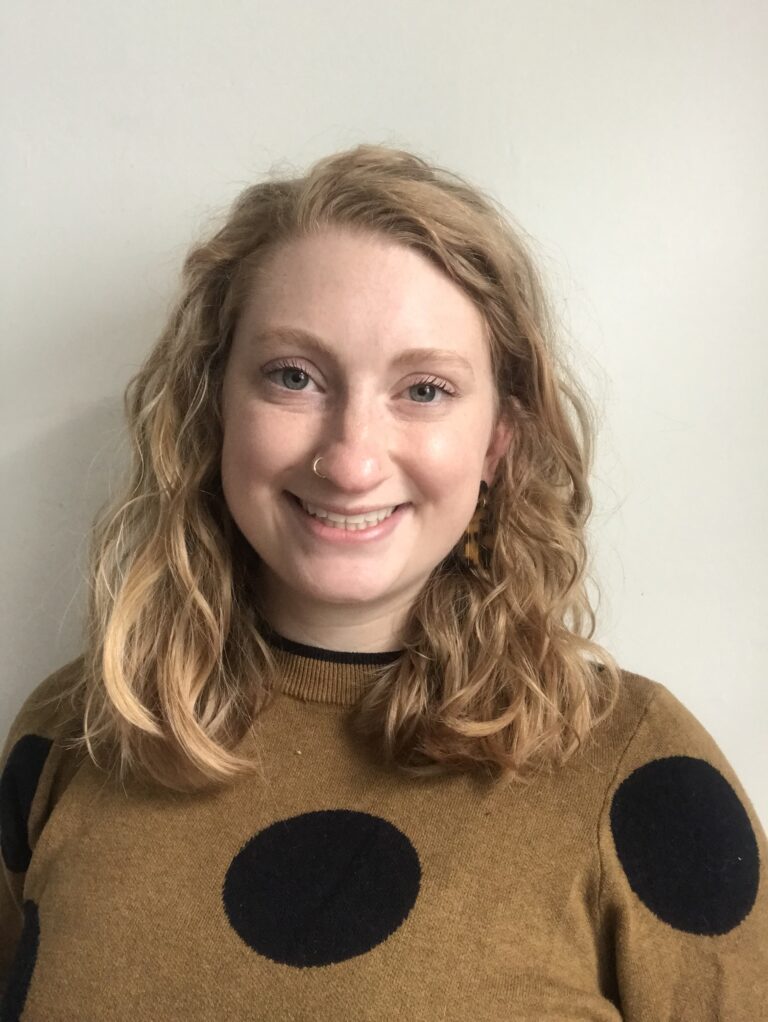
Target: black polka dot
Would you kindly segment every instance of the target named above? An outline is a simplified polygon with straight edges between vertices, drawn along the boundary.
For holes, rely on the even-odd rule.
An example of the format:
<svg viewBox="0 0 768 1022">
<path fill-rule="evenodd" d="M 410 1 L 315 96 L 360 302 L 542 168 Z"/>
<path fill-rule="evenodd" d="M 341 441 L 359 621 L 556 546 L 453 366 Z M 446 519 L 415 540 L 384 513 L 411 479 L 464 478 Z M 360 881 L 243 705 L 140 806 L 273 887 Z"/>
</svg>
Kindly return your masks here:
<svg viewBox="0 0 768 1022">
<path fill-rule="evenodd" d="M 27 734 L 17 741 L 10 752 L 0 780 L 0 848 L 5 865 L 12 872 L 25 872 L 31 857 L 28 836 L 28 823 L 32 802 L 52 743 L 51 739 L 34 734 Z"/>
<path fill-rule="evenodd" d="M 0 1022 L 20 1022 L 37 959 L 39 940 L 39 917 L 37 905 L 30 899 L 23 904 L 24 923 L 0 1006 Z"/>
<path fill-rule="evenodd" d="M 748 915 L 756 899 L 759 882 L 759 856 L 757 842 L 746 811 L 731 785 L 712 765 L 699 758 L 676 756 L 649 762 L 631 773 L 616 791 L 611 806 L 610 821 L 617 854 L 633 891 L 656 916 L 676 929 L 699 935 L 723 935 L 738 926 Z"/>
<path fill-rule="evenodd" d="M 234 930 L 249 947 L 273 961 L 297 967 L 318 966 L 341 962 L 369 951 L 393 933 L 404 921 L 417 899 L 422 871 L 416 851 L 407 837 L 387 820 L 365 813 L 346 810 L 322 810 L 280 820 L 253 836 L 234 858 L 226 874 L 222 894 L 226 914 Z"/>
</svg>

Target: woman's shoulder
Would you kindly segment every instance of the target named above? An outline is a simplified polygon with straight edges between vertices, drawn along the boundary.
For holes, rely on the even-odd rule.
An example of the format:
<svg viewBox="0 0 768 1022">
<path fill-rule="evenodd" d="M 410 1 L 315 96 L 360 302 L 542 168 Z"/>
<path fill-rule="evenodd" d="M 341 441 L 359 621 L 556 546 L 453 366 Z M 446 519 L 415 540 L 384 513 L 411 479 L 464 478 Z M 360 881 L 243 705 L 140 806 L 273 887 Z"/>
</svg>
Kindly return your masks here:
<svg viewBox="0 0 768 1022">
<path fill-rule="evenodd" d="M 609 765 L 617 783 L 634 771 L 654 763 L 647 772 L 674 774 L 705 775 L 712 779 L 717 772 L 740 788 L 732 767 L 712 734 L 679 696 L 672 689 L 671 684 L 621 667 L 619 687 L 612 710 L 596 728 L 593 735 L 596 751 L 603 765 Z"/>
<path fill-rule="evenodd" d="M 3 755 L 4 760 L 8 747 L 27 734 L 35 734 L 53 741 L 61 737 L 63 731 L 72 718 L 72 708 L 81 692 L 80 685 L 83 675 L 84 657 L 80 655 L 47 675 L 26 696 L 7 730 Z"/>
<path fill-rule="evenodd" d="M 606 825 L 617 827 L 624 820 L 648 819 L 650 828 L 656 827 L 661 816 L 665 816 L 667 827 L 672 819 L 681 819 L 689 813 L 691 824 L 702 819 L 728 821 L 727 825 L 747 835 L 751 832 L 764 841 L 764 831 L 753 804 L 733 766 L 709 730 L 667 683 L 621 667 L 621 682 L 612 710 L 594 729 L 578 762 L 591 783 L 599 776 Z"/>
<path fill-rule="evenodd" d="M 605 825 L 610 829 L 615 843 L 634 849 L 662 834 L 697 834 L 709 849 L 736 848 L 755 873 L 749 880 L 756 885 L 759 859 L 758 846 L 766 850 L 765 832 L 752 802 L 734 768 L 711 733 L 683 701 L 664 683 L 622 668 L 622 682 L 614 712 L 616 716 L 604 742 L 614 738 L 605 803 Z"/>
<path fill-rule="evenodd" d="M 623 760 L 631 760 L 634 755 L 645 756 L 652 754 L 663 756 L 687 755 L 708 758 L 724 763 L 723 754 L 711 733 L 667 683 L 627 669 L 621 668 L 621 681 L 615 705 L 607 722 L 614 732 L 614 737 L 625 744 L 621 752 Z"/>
<path fill-rule="evenodd" d="M 36 839 L 56 803 L 76 772 L 82 754 L 66 745 L 65 741 L 75 715 L 72 710 L 82 676 L 83 660 L 82 655 L 46 676 L 26 697 L 11 723 L 4 740 L 0 762 L 0 833 L 3 863 L 10 872 L 21 873 L 26 869 Z"/>
<path fill-rule="evenodd" d="M 703 723 L 666 684 L 629 671 L 622 671 L 622 686 L 615 709 L 622 724 L 602 804 L 599 837 L 601 874 L 599 899 L 602 909 L 624 935 L 621 954 L 627 959 L 627 1004 L 660 1002 L 653 1017 L 667 1017 L 666 992 L 689 984 L 703 1004 L 748 1003 L 761 996 L 768 922 L 765 876 L 768 842 L 752 802 L 728 759 Z M 653 959 L 656 988 L 644 988 L 632 964 L 642 958 Z M 733 969 L 732 979 L 738 984 L 735 955 L 742 955 L 745 989 L 722 987 L 722 975 Z"/>
</svg>

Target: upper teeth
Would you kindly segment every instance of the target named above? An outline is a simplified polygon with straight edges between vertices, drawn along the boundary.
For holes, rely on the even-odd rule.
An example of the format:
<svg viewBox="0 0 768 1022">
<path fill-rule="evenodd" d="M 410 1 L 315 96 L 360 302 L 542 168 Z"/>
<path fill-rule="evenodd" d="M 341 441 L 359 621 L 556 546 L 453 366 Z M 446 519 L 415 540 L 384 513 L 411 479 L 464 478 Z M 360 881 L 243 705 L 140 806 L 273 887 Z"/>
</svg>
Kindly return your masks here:
<svg viewBox="0 0 768 1022">
<path fill-rule="evenodd" d="M 353 524 L 374 523 L 381 521 L 393 513 L 395 506 L 368 512 L 364 514 L 351 516 L 345 516 L 334 513 L 308 503 L 304 501 L 300 501 L 302 505 L 309 514 L 319 517 L 323 517 L 335 522 L 347 524 Z"/>
</svg>

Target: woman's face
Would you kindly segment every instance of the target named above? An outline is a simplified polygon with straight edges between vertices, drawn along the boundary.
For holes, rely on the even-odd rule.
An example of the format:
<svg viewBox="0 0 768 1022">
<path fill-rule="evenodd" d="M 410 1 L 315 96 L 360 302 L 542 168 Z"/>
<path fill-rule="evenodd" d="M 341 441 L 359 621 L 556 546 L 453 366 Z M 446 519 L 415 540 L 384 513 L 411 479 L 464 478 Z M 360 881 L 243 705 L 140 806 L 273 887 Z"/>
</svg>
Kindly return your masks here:
<svg viewBox="0 0 768 1022">
<path fill-rule="evenodd" d="M 296 639 L 296 631 L 316 637 L 324 627 L 339 637 L 349 625 L 359 644 L 329 648 L 389 648 L 408 609 L 433 569 L 457 543 L 474 513 L 481 479 L 492 481 L 497 463 L 509 444 L 509 430 L 494 423 L 494 386 L 482 318 L 470 299 L 425 257 L 380 235 L 333 229 L 318 235 L 285 243 L 270 254 L 238 320 L 224 377 L 222 483 L 229 511 L 262 563 L 259 585 L 267 618 L 280 633 Z M 304 514 L 294 497 L 320 508 L 348 511 L 405 505 L 375 533 L 337 531 Z M 323 457 L 318 466 L 325 479 L 312 472 L 315 456 Z M 303 332 L 320 340 L 322 349 L 299 335 Z M 440 348 L 444 355 L 413 350 Z"/>
</svg>

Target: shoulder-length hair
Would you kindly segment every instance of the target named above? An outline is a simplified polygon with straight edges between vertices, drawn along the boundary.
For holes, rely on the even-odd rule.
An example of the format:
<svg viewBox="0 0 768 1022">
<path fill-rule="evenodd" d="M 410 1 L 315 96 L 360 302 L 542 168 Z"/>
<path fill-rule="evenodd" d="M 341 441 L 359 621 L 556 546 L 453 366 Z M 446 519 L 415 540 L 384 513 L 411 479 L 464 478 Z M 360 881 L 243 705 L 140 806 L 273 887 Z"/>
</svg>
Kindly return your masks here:
<svg viewBox="0 0 768 1022">
<path fill-rule="evenodd" d="M 467 562 L 457 549 L 436 566 L 410 610 L 402 635 L 402 656 L 375 671 L 372 683 L 349 712 L 353 731 L 385 765 L 413 776 L 468 770 L 498 781 L 520 781 L 565 762 L 615 705 L 622 673 L 611 655 L 593 640 L 595 617 L 587 592 L 585 526 L 593 505 L 588 483 L 595 429 L 589 399 L 561 359 L 548 295 L 520 230 L 496 201 L 459 176 L 401 149 L 365 144 L 319 159 L 304 176 L 268 179 L 243 190 L 212 234 L 193 246 L 184 260 L 180 290 L 165 328 L 124 394 L 133 461 L 121 493 L 98 512 L 92 526 L 85 648 L 69 691 L 73 729 L 67 742 L 110 770 L 181 791 L 198 791 L 259 772 L 259 763 L 236 754 L 239 741 L 279 690 L 279 671 L 252 588 L 255 553 L 240 534 L 224 502 L 220 476 L 222 379 L 235 326 L 261 261 L 276 244 L 334 225 L 381 233 L 429 258 L 472 299 L 484 318 L 500 413 L 514 423 L 513 440 L 488 493 L 488 570 Z"/>
</svg>

